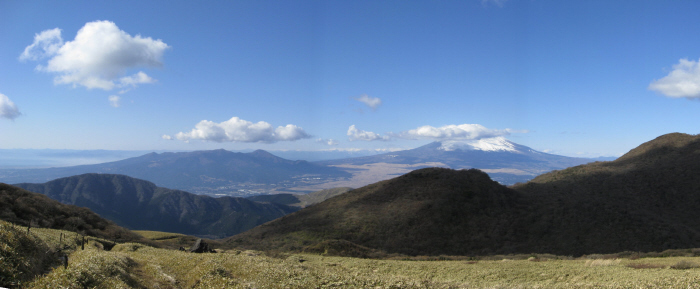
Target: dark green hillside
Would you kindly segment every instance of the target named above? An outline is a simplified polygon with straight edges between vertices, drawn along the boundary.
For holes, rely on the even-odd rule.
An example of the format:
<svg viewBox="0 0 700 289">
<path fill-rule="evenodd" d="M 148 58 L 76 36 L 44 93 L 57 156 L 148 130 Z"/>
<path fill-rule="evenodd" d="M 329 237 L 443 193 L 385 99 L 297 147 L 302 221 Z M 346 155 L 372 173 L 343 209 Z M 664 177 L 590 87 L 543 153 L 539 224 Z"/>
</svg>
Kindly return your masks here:
<svg viewBox="0 0 700 289">
<path fill-rule="evenodd" d="M 104 217 L 130 229 L 163 231 L 217 238 L 231 236 L 292 212 L 297 209 L 282 205 L 257 203 L 243 198 L 224 197 L 218 198 L 192 194 L 187 192 L 158 187 L 153 183 L 121 175 L 97 174 L 85 174 L 56 180 L 41 184 L 17 184 L 17 186 L 48 196 L 63 203 L 87 207 Z"/>
<path fill-rule="evenodd" d="M 260 195 L 249 197 L 247 199 L 258 202 L 269 203 L 273 203 L 303 208 L 304 207 L 321 202 L 332 197 L 339 195 L 351 190 L 353 188 L 345 187 L 337 187 L 339 188 L 326 189 L 306 194 L 286 194 Z"/>
<path fill-rule="evenodd" d="M 610 252 L 626 250 L 639 251 L 657 251 L 674 248 L 700 247 L 700 136 L 674 133 L 665 135 L 643 144 L 613 162 L 599 162 L 544 174 L 525 184 L 520 184 L 512 187 L 526 195 L 548 201 L 541 204 L 545 212 L 538 222 L 540 227 L 556 229 L 557 234 L 542 234 L 542 243 L 567 246 L 583 252 Z"/>
<path fill-rule="evenodd" d="M 27 191 L 18 187 L 0 183 L 0 219 L 6 221 L 23 226 L 29 226 L 67 230 L 82 233 L 91 236 L 108 239 L 118 238 L 123 241 L 145 241 L 142 237 L 103 218 L 88 209 L 70 205 L 63 204 L 40 194 Z"/>
<path fill-rule="evenodd" d="M 375 249 L 408 254 L 487 254 L 516 250 L 519 230 L 509 226 L 517 221 L 516 213 L 525 202 L 518 193 L 489 179 L 488 175 L 478 170 L 465 170 L 457 171 L 439 168 L 429 168 L 415 171 L 394 179 L 381 182 L 348 192 L 231 238 L 230 242 L 241 246 L 262 249 L 280 248 L 297 249 L 327 240 L 340 239 Z"/>
<path fill-rule="evenodd" d="M 461 171 L 434 168 L 418 170 L 400 177 L 351 191 L 231 238 L 229 242 L 245 247 L 262 249 L 283 248 L 294 250 L 318 247 L 320 243 L 332 240 L 345 240 L 357 245 L 392 253 L 421 254 L 477 255 L 499 253 L 551 253 L 561 255 L 576 255 L 630 251 L 661 251 L 667 249 L 700 247 L 700 140 L 700 136 L 669 134 L 644 144 L 615 161 L 592 163 L 542 175 L 530 182 L 509 188 L 499 185 L 477 170 Z"/>
<path fill-rule="evenodd" d="M 264 203 L 273 203 L 285 205 L 291 205 L 296 204 L 300 202 L 298 195 L 286 193 L 280 194 L 273 194 L 259 195 L 247 197 L 247 199 L 252 201 Z"/>
</svg>

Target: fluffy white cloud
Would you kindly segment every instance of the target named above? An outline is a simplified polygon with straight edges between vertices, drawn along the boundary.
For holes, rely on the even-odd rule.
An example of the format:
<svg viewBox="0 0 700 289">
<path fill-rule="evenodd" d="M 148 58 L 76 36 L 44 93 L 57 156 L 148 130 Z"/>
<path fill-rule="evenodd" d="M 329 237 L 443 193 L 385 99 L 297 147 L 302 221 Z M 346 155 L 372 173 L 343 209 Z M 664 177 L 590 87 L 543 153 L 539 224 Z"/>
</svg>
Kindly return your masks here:
<svg viewBox="0 0 700 289">
<path fill-rule="evenodd" d="M 169 46 L 161 40 L 154 40 L 149 37 L 145 38 L 139 35 L 132 36 L 121 30 L 111 21 L 96 21 L 87 23 L 78 32 L 73 41 L 63 42 L 60 29 L 46 30 L 35 36 L 34 43 L 28 46 L 20 56 L 20 60 L 35 60 L 46 57 L 51 57 L 45 66 L 38 66 L 39 70 L 58 74 L 54 79 L 55 84 L 68 84 L 84 86 L 89 89 L 96 88 L 110 90 L 116 87 L 132 86 L 143 83 L 151 83 L 156 80 L 141 72 L 125 77 L 128 69 L 140 67 L 162 67 L 161 59 L 164 52 Z"/>
<path fill-rule="evenodd" d="M 120 107 L 121 103 L 120 105 L 121 98 L 119 96 L 115 95 L 112 95 L 108 97 L 108 101 L 109 100 L 111 106 L 116 108 Z"/>
<path fill-rule="evenodd" d="M 316 142 L 325 144 L 330 146 L 334 146 L 339 144 L 338 141 L 337 141 L 333 139 L 326 139 L 320 138 L 316 140 Z"/>
<path fill-rule="evenodd" d="M 21 114 L 18 109 L 14 102 L 13 102 L 5 95 L 0 93 L 0 117 L 5 118 L 12 120 L 16 118 L 21 115 Z"/>
<path fill-rule="evenodd" d="M 169 135 L 162 135 L 162 136 L 161 138 L 165 140 L 173 140 L 173 137 Z"/>
<path fill-rule="evenodd" d="M 354 99 L 359 101 L 363 103 L 374 110 L 376 110 L 376 108 L 382 104 L 382 102 L 380 98 L 375 97 L 371 97 L 365 94 L 364 94 L 359 97 L 355 98 Z"/>
<path fill-rule="evenodd" d="M 408 139 L 428 139 L 441 140 L 462 139 L 466 140 L 471 139 L 492 138 L 493 137 L 509 135 L 510 133 L 515 131 L 509 129 L 499 130 L 490 129 L 478 124 L 463 124 L 459 125 L 450 125 L 439 127 L 435 127 L 427 125 L 397 134 L 396 137 Z"/>
<path fill-rule="evenodd" d="M 363 141 L 373 141 L 377 140 L 384 141 L 390 140 L 390 136 L 382 136 L 376 133 L 357 129 L 355 125 L 351 125 L 348 130 L 347 133 L 348 136 L 350 141 L 362 140 Z"/>
<path fill-rule="evenodd" d="M 55 55 L 64 43 L 61 36 L 61 31 L 58 27 L 53 29 L 46 30 L 38 34 L 35 34 L 34 41 L 31 45 L 27 46 L 19 58 L 21 61 L 30 60 L 36 60 Z"/>
<path fill-rule="evenodd" d="M 688 98 L 700 98 L 700 63 L 695 61 L 684 59 L 680 59 L 679 63 L 673 66 L 673 70 L 666 76 L 658 80 L 653 81 L 649 86 L 648 89 L 658 92 L 669 97 L 679 98 L 683 97 Z"/>
<path fill-rule="evenodd" d="M 311 137 L 300 127 L 290 124 L 273 128 L 271 124 L 263 121 L 254 123 L 234 117 L 226 121 L 219 123 L 206 120 L 201 121 L 189 132 L 181 132 L 176 134 L 175 138 L 183 141 L 187 141 L 195 139 L 218 142 L 252 142 L 273 143 L 279 141 L 292 141 Z"/>
</svg>

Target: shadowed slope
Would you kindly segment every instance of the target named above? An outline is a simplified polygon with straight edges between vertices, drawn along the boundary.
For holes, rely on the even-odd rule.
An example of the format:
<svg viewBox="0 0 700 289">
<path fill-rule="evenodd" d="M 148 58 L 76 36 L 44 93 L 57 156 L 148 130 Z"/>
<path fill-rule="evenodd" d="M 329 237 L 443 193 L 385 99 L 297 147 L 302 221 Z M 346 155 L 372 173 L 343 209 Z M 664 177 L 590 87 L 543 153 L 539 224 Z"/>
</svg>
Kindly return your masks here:
<svg viewBox="0 0 700 289">
<path fill-rule="evenodd" d="M 539 220 L 539 228 L 557 228 L 556 234 L 543 233 L 543 243 L 574 248 L 582 252 L 612 252 L 625 250 L 640 251 L 657 251 L 674 248 L 690 248 L 700 246 L 700 177 L 700 136 L 675 133 L 665 135 L 637 147 L 615 161 L 592 163 L 542 175 L 527 183 L 512 187 L 527 195 L 541 199 L 544 212 Z"/>
<path fill-rule="evenodd" d="M 527 183 L 507 188 L 492 181 L 483 173 L 476 170 L 462 171 L 435 168 L 418 170 L 400 177 L 357 189 L 231 238 L 229 242 L 243 246 L 262 249 L 279 248 L 293 249 L 316 248 L 319 243 L 329 240 L 343 240 L 374 249 L 407 254 L 447 254 L 462 255 L 502 253 L 550 253 L 562 255 L 575 255 L 629 251 L 661 251 L 667 249 L 700 247 L 700 150 L 700 136 L 668 134 L 642 145 L 615 161 L 593 163 L 544 174 Z"/>
<path fill-rule="evenodd" d="M 146 241 L 142 237 L 103 218 L 88 209 L 71 205 L 67 205 L 51 199 L 44 195 L 28 191 L 18 187 L 0 183 L 0 219 L 23 226 L 31 226 L 66 230 L 83 233 L 90 236 L 108 239 L 118 238 L 124 241 Z"/>
<path fill-rule="evenodd" d="M 158 187 L 153 183 L 121 175 L 97 174 L 85 174 L 56 180 L 41 184 L 16 184 L 25 189 L 46 195 L 63 203 L 87 207 L 104 217 L 130 229 L 163 231 L 213 237 L 223 237 L 233 235 L 297 210 L 283 205 L 256 203 L 243 198 L 226 197 L 216 198 L 192 194 L 187 192 Z"/>
<path fill-rule="evenodd" d="M 493 247 L 508 251 L 517 234 L 507 225 L 516 221 L 512 212 L 522 201 L 518 193 L 490 180 L 486 174 L 477 170 L 467 170 L 457 171 L 439 168 L 429 168 L 415 171 L 394 179 L 381 182 L 348 192 L 231 238 L 232 243 L 261 249 L 278 248 L 296 249 L 330 239 L 341 239 L 372 248 L 409 254 L 466 254 L 476 252 L 484 254 L 493 253 Z"/>
<path fill-rule="evenodd" d="M 267 203 L 273 203 L 303 208 L 323 201 L 330 198 L 344 193 L 353 189 L 352 188 L 346 187 L 339 187 L 337 188 L 327 189 L 305 194 L 287 194 L 261 195 L 247 197 L 247 199 L 258 202 Z"/>
</svg>

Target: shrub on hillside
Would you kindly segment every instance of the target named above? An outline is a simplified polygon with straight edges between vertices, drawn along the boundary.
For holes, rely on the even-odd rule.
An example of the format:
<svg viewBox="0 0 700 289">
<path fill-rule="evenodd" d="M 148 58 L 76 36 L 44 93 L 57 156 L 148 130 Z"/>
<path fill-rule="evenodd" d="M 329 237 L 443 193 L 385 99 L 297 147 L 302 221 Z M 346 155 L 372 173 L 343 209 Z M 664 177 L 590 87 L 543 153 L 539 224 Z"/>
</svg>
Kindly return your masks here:
<svg viewBox="0 0 700 289">
<path fill-rule="evenodd" d="M 319 254 L 330 256 L 359 257 L 357 258 L 381 258 L 387 255 L 385 253 L 344 240 L 327 240 L 304 248 L 303 252 Z"/>
<path fill-rule="evenodd" d="M 675 264 L 670 266 L 671 269 L 677 269 L 682 270 L 696 268 L 700 267 L 699 265 L 693 262 L 682 260 L 684 261 L 680 261 Z"/>
</svg>

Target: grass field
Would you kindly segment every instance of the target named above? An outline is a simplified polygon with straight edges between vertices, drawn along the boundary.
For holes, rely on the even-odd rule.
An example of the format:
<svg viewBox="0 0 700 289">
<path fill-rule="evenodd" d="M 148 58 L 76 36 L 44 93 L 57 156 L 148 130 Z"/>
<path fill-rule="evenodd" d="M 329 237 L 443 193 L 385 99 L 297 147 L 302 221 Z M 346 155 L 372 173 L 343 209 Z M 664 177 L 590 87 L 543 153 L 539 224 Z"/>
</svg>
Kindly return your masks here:
<svg viewBox="0 0 700 289">
<path fill-rule="evenodd" d="M 134 243 L 118 244 L 110 251 L 103 250 L 101 245 L 105 240 L 92 240 L 82 251 L 73 240 L 75 233 L 45 229 L 32 229 L 31 235 L 26 235 L 26 228 L 14 229 L 10 226 L 0 226 L 6 236 L 44 241 L 44 248 L 68 247 L 69 263 L 67 268 L 55 264 L 44 274 L 18 284 L 23 288 L 700 288 L 700 257 L 678 257 L 601 259 L 608 256 L 593 256 L 575 259 L 557 259 L 547 255 L 533 256 L 529 258 L 490 260 L 436 260 L 441 258 L 412 258 L 408 260 L 376 260 L 303 254 L 281 255 L 270 257 L 255 251 L 226 250 L 222 253 L 200 254 L 151 247 Z M 1 248 L 4 257 L 10 252 L 20 262 L 31 263 L 33 256 L 18 256 L 21 252 L 13 248 L 22 245 L 5 238 Z M 13 266 L 4 259 L 0 266 Z M 154 238 L 159 238 L 157 233 L 145 233 Z M 1 288 L 16 284 L 0 284 Z"/>
<path fill-rule="evenodd" d="M 418 261 L 374 260 L 313 255 L 292 255 L 285 258 L 272 258 L 249 251 L 230 251 L 218 254 L 197 254 L 147 247 L 135 244 L 123 244 L 116 247 L 110 252 L 94 250 L 77 251 L 71 257 L 76 260 L 66 269 L 60 268 L 40 279 L 27 288 L 49 288 L 56 283 L 71 288 L 93 287 L 104 288 L 127 288 L 131 287 L 154 288 L 700 288 L 700 269 L 690 267 L 700 261 L 697 257 L 682 257 L 605 260 L 547 260 L 543 261 L 515 260 L 487 261 Z M 672 269 L 679 264 L 691 264 L 689 268 Z"/>
<path fill-rule="evenodd" d="M 136 230 L 131 231 L 144 237 L 145 238 L 152 240 L 164 240 L 177 238 L 185 236 L 184 234 L 174 233 L 156 231 Z"/>
</svg>

